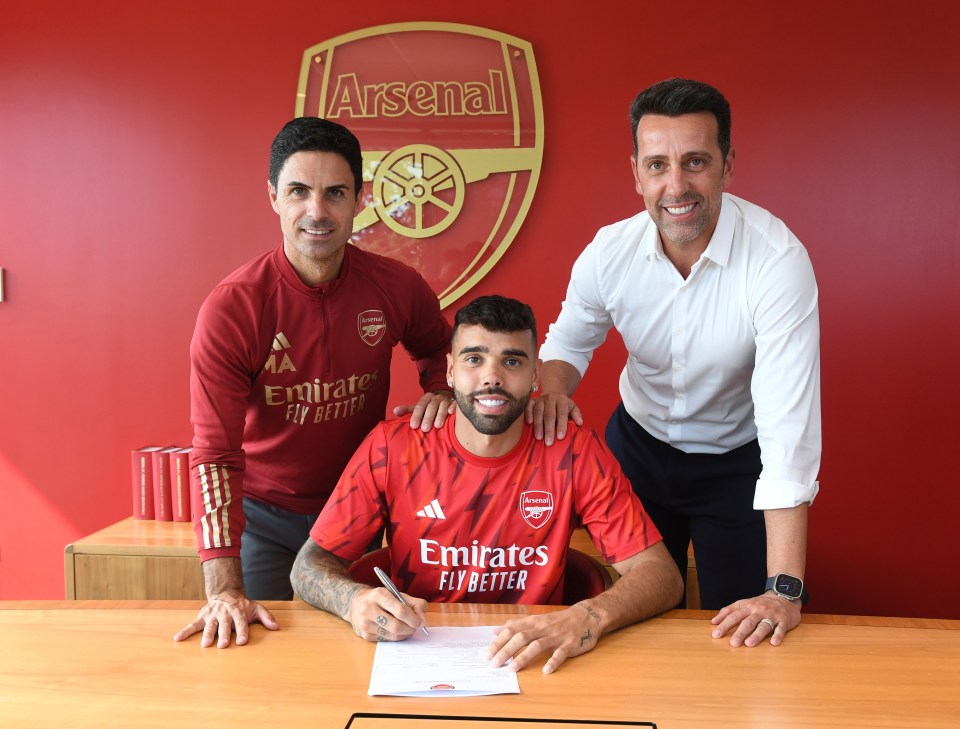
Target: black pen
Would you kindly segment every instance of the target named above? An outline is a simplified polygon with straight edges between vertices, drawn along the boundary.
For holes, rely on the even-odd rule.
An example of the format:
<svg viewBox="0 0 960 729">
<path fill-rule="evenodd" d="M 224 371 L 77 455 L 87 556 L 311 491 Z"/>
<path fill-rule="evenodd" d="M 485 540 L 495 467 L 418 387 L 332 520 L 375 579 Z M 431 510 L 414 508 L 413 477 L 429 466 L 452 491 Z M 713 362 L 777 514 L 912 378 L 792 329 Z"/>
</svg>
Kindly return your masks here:
<svg viewBox="0 0 960 729">
<path fill-rule="evenodd" d="M 385 572 L 380 567 L 374 567 L 374 572 L 384 586 L 404 605 L 410 607 L 404 599 L 396 587 Z M 421 626 L 421 629 L 425 635 L 430 636 L 425 626 Z"/>
</svg>

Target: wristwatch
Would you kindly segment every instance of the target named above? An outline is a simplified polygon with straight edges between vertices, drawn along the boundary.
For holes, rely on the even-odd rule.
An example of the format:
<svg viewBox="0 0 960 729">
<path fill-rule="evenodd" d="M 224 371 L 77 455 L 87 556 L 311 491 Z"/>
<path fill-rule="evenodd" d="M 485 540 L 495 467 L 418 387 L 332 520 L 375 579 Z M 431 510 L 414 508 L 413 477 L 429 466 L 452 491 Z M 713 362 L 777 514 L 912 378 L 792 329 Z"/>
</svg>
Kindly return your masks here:
<svg viewBox="0 0 960 729">
<path fill-rule="evenodd" d="M 790 601 L 800 600 L 801 605 L 805 605 L 809 599 L 809 595 L 801 579 L 785 573 L 781 573 L 768 578 L 766 582 L 765 591 L 773 591 L 779 596 Z"/>
</svg>

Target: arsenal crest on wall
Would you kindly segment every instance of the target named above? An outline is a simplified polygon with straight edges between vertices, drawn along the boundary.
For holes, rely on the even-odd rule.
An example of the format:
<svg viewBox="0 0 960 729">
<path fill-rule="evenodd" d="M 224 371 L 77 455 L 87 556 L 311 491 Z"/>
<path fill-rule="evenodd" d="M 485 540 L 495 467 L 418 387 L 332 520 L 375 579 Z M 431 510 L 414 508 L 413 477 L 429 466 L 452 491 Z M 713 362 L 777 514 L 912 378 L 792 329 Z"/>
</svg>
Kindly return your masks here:
<svg viewBox="0 0 960 729">
<path fill-rule="evenodd" d="M 297 95 L 297 116 L 312 115 L 343 123 L 357 135 L 364 151 L 364 207 L 354 223 L 353 242 L 362 248 L 396 258 L 417 269 L 437 293 L 443 308 L 464 294 L 492 268 L 515 238 L 530 206 L 540 173 L 543 145 L 542 106 L 537 72 L 531 44 L 518 38 L 478 27 L 443 23 L 408 23 L 373 27 L 340 36 L 305 50 Z"/>
</svg>

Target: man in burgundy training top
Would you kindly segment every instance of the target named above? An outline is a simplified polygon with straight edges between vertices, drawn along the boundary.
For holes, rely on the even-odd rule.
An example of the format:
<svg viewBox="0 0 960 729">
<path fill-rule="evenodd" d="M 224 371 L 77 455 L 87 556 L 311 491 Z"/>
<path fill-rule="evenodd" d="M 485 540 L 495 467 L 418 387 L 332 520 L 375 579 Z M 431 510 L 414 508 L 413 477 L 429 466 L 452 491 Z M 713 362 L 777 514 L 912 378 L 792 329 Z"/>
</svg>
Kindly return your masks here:
<svg viewBox="0 0 960 729">
<path fill-rule="evenodd" d="M 235 271 L 217 286 L 201 307 L 191 347 L 191 385 L 193 510 L 208 602 L 196 620 L 175 636 L 177 641 L 203 630 L 202 645 L 226 647 L 235 629 L 239 646 L 247 641 L 249 621 L 259 621 L 272 630 L 278 626 L 268 611 L 253 600 L 293 598 L 288 574 L 298 551 L 352 453 L 373 426 L 385 416 L 392 348 L 400 342 L 417 362 L 424 394 L 407 426 L 441 422 L 453 405 L 444 380 L 450 332 L 434 293 L 418 273 L 399 262 L 348 245 L 354 218 L 361 206 L 362 160 L 359 142 L 347 128 L 327 120 L 304 117 L 287 123 L 272 143 L 268 188 L 271 203 L 280 218 L 283 243 Z"/>
<path fill-rule="evenodd" d="M 676 604 L 683 590 L 678 570 L 614 458 L 593 429 L 577 428 L 560 444 L 547 448 L 521 416 L 539 381 L 534 317 L 528 305 L 496 295 L 475 300 L 457 313 L 447 376 L 459 406 L 452 419 L 427 433 L 411 429 L 405 420 L 392 420 L 375 427 L 349 463 L 296 560 L 290 580 L 303 600 L 349 620 L 357 634 L 369 640 L 403 640 L 424 624 L 426 600 L 559 605 L 562 595 L 566 556 L 572 529 L 583 524 L 601 553 L 623 576 L 607 592 L 562 611 L 511 620 L 499 629 L 490 647 L 490 657 L 498 666 L 512 656 L 517 671 L 543 650 L 553 652 L 543 670 L 551 673 L 564 659 L 590 650 L 603 633 L 656 614 Z M 371 588 L 352 581 L 347 569 L 382 526 L 386 528 L 393 580 L 410 606 L 405 606 L 384 588 Z"/>
</svg>

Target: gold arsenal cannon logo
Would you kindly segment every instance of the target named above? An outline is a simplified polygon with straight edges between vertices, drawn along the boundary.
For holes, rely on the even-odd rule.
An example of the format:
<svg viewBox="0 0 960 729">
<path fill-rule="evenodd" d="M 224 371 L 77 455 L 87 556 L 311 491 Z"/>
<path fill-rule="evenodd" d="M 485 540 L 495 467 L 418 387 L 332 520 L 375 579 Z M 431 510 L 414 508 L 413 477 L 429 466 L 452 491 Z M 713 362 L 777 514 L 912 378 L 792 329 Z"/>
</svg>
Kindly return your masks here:
<svg viewBox="0 0 960 729">
<path fill-rule="evenodd" d="M 363 148 L 364 174 L 363 208 L 355 221 L 353 240 L 359 247 L 396 258 L 417 269 L 437 293 L 444 308 L 468 291 L 498 262 L 517 234 L 529 208 L 539 178 L 543 145 L 543 123 L 539 81 L 531 44 L 518 38 L 484 28 L 446 23 L 403 23 L 359 30 L 313 46 L 304 52 L 295 113 L 326 118 L 344 124 L 357 135 Z"/>
</svg>

